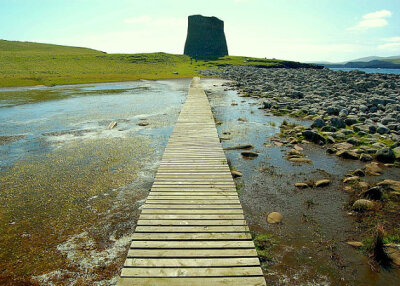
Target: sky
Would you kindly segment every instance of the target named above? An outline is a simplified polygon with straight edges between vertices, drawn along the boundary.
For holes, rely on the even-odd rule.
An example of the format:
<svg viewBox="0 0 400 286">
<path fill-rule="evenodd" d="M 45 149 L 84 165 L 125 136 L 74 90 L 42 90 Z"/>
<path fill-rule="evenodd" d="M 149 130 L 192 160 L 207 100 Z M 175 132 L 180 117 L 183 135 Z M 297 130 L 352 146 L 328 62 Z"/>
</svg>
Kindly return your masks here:
<svg viewBox="0 0 400 286">
<path fill-rule="evenodd" d="M 187 31 L 187 16 L 195 14 L 217 17 L 224 21 L 228 50 L 230 55 L 273 58 L 309 62 L 329 61 L 338 62 L 369 56 L 400 56 L 400 0 L 211 0 L 46 0 L 0 0 L 0 39 L 49 43 L 87 47 L 111 53 L 167 52 L 182 55 Z"/>
</svg>

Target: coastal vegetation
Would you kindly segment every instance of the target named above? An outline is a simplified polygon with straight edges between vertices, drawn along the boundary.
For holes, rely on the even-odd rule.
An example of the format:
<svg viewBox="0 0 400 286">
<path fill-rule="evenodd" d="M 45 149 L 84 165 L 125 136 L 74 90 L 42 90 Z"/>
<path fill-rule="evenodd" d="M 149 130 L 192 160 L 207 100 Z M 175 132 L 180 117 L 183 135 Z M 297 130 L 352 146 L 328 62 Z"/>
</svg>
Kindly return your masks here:
<svg viewBox="0 0 400 286">
<path fill-rule="evenodd" d="M 176 78 L 188 78 L 199 75 L 201 70 L 217 70 L 220 66 L 239 65 L 247 65 L 267 68 L 276 67 L 314 67 L 314 65 L 271 59 L 263 59 L 234 56 L 228 56 L 211 59 L 192 59 L 188 56 L 163 53 L 126 54 L 110 54 L 92 49 L 37 43 L 0 40 L 0 87 L 19 86 L 30 86 L 41 85 L 50 86 L 66 84 L 127 81 L 145 79 L 150 80 Z"/>
</svg>

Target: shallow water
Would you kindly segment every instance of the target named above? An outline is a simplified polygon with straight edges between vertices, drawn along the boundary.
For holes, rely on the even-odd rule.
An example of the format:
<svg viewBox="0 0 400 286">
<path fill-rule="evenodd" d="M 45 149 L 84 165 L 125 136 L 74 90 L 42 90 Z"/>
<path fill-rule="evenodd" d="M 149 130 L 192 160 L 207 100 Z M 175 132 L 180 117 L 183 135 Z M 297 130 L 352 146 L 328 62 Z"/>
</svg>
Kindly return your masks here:
<svg viewBox="0 0 400 286">
<path fill-rule="evenodd" d="M 186 96 L 190 80 L 168 80 L 52 87 L 0 89 L 0 205 L 0 285 L 26 285 L 38 283 L 44 285 L 113 285 L 125 258 L 126 250 L 142 204 L 150 188 L 165 146 Z M 314 161 L 313 165 L 293 165 L 284 158 L 286 147 L 271 146 L 270 137 L 276 135 L 283 120 L 301 122 L 294 119 L 273 116 L 258 108 L 258 99 L 239 97 L 235 91 L 225 91 L 221 80 L 203 79 L 202 83 L 207 91 L 216 120 L 222 123 L 217 128 L 224 147 L 240 144 L 252 143 L 260 154 L 255 160 L 244 160 L 238 150 L 225 151 L 231 164 L 245 175 L 239 181 L 240 197 L 250 229 L 255 234 L 270 233 L 277 242 L 271 251 L 271 261 L 263 264 L 265 277 L 270 285 L 399 285 L 399 272 L 371 271 L 364 256 L 343 242 L 357 238 L 352 219 L 342 209 L 347 200 L 347 195 L 342 190 L 341 180 L 346 173 L 359 167 L 360 162 L 344 161 L 332 156 L 326 156 L 322 148 L 312 145 L 304 145 L 304 153 Z M 321 189 L 296 190 L 294 182 L 330 177 L 332 185 Z M 266 224 L 266 215 L 272 211 L 280 211 L 284 217 L 284 224 L 277 226 Z M 108 130 L 107 125 L 116 120 L 118 124 L 115 129 Z M 145 127 L 136 125 L 143 119 L 150 123 Z M 242 116 L 247 122 L 238 121 Z"/>
<path fill-rule="evenodd" d="M 345 241 L 358 239 L 353 218 L 347 215 L 343 208 L 347 201 L 347 194 L 342 191 L 342 180 L 347 173 L 362 166 L 362 162 L 339 159 L 335 156 L 327 156 L 323 148 L 313 145 L 302 145 L 304 154 L 313 161 L 312 165 L 306 164 L 296 165 L 286 160 L 285 155 L 289 148 L 274 146 L 269 138 L 279 133 L 279 126 L 284 120 L 309 126 L 310 122 L 284 117 L 276 117 L 259 108 L 259 98 L 239 97 L 235 91 L 224 90 L 221 82 L 209 80 L 205 85 L 216 120 L 222 123 L 217 128 L 220 136 L 227 137 L 222 143 L 223 147 L 245 144 L 252 144 L 259 155 L 256 159 L 246 160 L 240 154 L 241 150 L 230 150 L 225 152 L 231 165 L 242 173 L 244 177 L 235 180 L 240 188 L 240 198 L 250 230 L 256 235 L 268 233 L 277 241 L 270 254 L 271 261 L 263 263 L 265 277 L 268 285 L 400 285 L 400 274 L 399 270 L 374 272 L 370 269 L 367 258 L 346 244 Z M 330 178 L 332 182 L 329 187 L 300 190 L 294 187 L 295 182 Z M 283 225 L 267 225 L 266 216 L 273 211 L 279 211 L 284 217 Z M 398 170 L 389 168 L 386 175 L 379 177 L 380 180 L 387 176 L 397 180 L 400 176 Z M 369 180 L 377 180 L 378 178 L 365 178 Z M 245 122 L 237 120 L 245 117 Z"/>
<path fill-rule="evenodd" d="M 65 86 L 52 87 L 0 89 L 0 152 L 0 205 L 0 269 L 0 284 L 13 285 L 35 283 L 61 285 L 92 285 L 96 281 L 102 285 L 113 284 L 122 264 L 129 241 L 129 235 L 134 228 L 140 207 L 150 188 L 163 151 L 186 96 L 190 80 L 149 81 Z M 111 121 L 117 121 L 117 127 L 111 130 L 107 128 Z M 148 121 L 148 126 L 137 126 L 140 121 Z"/>
<path fill-rule="evenodd" d="M 352 71 L 357 70 L 362 71 L 366 73 L 374 73 L 393 74 L 400 74 L 400 69 L 392 69 L 374 68 L 328 68 L 335 71 Z"/>
</svg>

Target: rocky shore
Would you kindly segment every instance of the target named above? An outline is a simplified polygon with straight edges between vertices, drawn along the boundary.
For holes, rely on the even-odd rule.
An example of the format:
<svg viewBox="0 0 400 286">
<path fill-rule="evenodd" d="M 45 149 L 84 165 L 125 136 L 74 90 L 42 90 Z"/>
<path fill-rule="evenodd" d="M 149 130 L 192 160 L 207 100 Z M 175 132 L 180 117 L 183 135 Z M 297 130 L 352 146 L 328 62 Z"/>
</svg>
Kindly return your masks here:
<svg viewBox="0 0 400 286">
<path fill-rule="evenodd" d="M 400 75 L 384 74 L 369 74 L 357 71 L 348 72 L 325 69 L 268 69 L 240 66 L 229 66 L 220 71 L 207 71 L 202 73 L 207 76 L 218 76 L 231 81 L 226 84 L 226 89 L 236 89 L 242 97 L 252 97 L 259 98 L 259 108 L 272 115 L 287 115 L 308 120 L 312 123 L 308 126 L 284 122 L 280 127 L 281 134 L 270 139 L 274 145 L 291 148 L 285 157 L 294 164 L 313 164 L 302 152 L 307 143 L 322 145 L 328 155 L 335 155 L 344 160 L 360 160 L 364 167 L 350 172 L 343 178 L 339 178 L 344 192 L 349 194 L 347 203 L 344 208 L 350 216 L 355 216 L 357 227 L 361 232 L 359 238 L 363 242 L 351 241 L 381 264 L 382 257 L 376 258 L 378 252 L 386 253 L 386 259 L 398 266 L 400 265 L 400 233 L 398 229 L 398 222 L 400 218 L 400 182 L 395 180 L 366 179 L 381 175 L 389 168 L 393 168 L 396 175 L 400 166 Z M 297 182 L 295 188 L 318 188 L 319 182 Z M 390 245 L 395 245 L 397 250 L 393 251 Z M 323 184 L 329 184 L 329 180 L 324 180 Z"/>
<path fill-rule="evenodd" d="M 215 75 L 231 80 L 230 87 L 238 90 L 244 96 L 261 97 L 260 105 L 275 115 L 288 115 L 313 120 L 312 127 L 290 135 L 302 138 L 321 145 L 342 142 L 347 142 L 345 154 L 332 145 L 329 151 L 343 157 L 368 161 L 374 158 L 381 162 L 398 164 L 400 156 L 400 76 L 388 74 L 367 74 L 359 71 L 345 72 L 326 69 L 264 69 L 240 66 L 225 67 L 223 71 L 206 71 L 205 75 Z"/>
</svg>

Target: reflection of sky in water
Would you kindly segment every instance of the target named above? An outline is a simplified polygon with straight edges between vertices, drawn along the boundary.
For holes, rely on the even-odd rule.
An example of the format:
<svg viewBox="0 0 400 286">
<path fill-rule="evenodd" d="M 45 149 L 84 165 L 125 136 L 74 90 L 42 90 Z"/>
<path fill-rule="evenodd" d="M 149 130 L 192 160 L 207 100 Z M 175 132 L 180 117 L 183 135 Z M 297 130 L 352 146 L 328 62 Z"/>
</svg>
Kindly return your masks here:
<svg viewBox="0 0 400 286">
<path fill-rule="evenodd" d="M 42 152 L 53 147 L 55 143 L 60 144 L 69 140 L 83 140 L 87 138 L 130 137 L 135 136 L 138 132 L 147 136 L 165 136 L 171 132 L 171 125 L 175 121 L 186 95 L 190 79 L 159 81 L 142 81 L 122 83 L 90 84 L 69 86 L 21 88 L 14 88 L 0 89 L 0 93 L 6 93 L 10 96 L 18 93 L 18 97 L 29 96 L 29 92 L 44 92 L 43 97 L 47 94 L 52 94 L 52 100 L 44 101 L 37 103 L 30 103 L 0 108 L 0 136 L 10 136 L 25 135 L 25 138 L 9 144 L 0 145 L 1 167 L 8 165 L 28 152 Z M 140 119 L 145 119 L 151 124 L 145 127 L 136 126 Z M 108 124 L 113 121 L 118 121 L 118 126 L 112 130 L 107 129 Z M 112 93 L 103 92 L 112 90 Z"/>
</svg>

